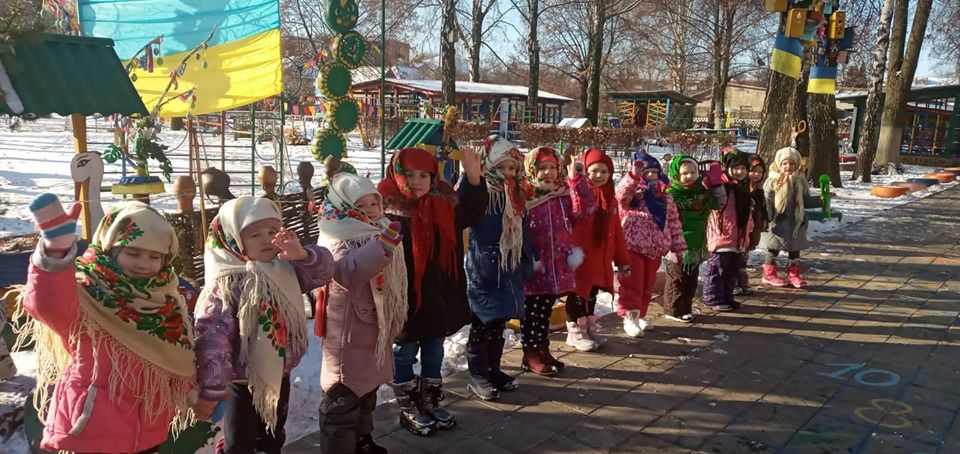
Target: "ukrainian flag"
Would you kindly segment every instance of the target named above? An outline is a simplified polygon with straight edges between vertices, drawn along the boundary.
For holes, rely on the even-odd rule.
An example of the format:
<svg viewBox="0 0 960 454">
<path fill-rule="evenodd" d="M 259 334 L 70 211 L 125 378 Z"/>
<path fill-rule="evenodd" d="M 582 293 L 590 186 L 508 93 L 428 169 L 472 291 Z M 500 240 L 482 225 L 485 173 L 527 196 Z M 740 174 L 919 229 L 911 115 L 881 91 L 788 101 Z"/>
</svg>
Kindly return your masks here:
<svg viewBox="0 0 960 454">
<path fill-rule="evenodd" d="M 793 78 L 799 78 L 801 71 L 801 58 L 803 54 L 803 46 L 800 39 L 790 38 L 778 33 L 775 40 L 770 69 Z"/>
<path fill-rule="evenodd" d="M 152 110 L 171 80 L 173 72 L 184 58 L 188 57 L 185 71 L 176 77 L 176 86 L 170 90 L 160 110 L 160 116 L 169 117 L 216 112 L 250 104 L 278 94 L 283 90 L 279 0 L 78 0 L 78 12 L 83 35 L 112 38 L 116 44 L 114 48 L 122 62 L 130 62 L 150 42 L 162 35 L 161 53 L 150 62 L 153 70 L 137 69 L 134 84 L 147 108 Z M 188 54 L 212 33 L 206 48 L 193 55 Z M 193 96 L 179 96 L 192 91 Z"/>
<path fill-rule="evenodd" d="M 808 86 L 808 93 L 823 94 L 835 95 L 836 85 L 835 81 L 837 73 L 837 67 L 833 66 L 815 66 L 811 68 Z"/>
</svg>

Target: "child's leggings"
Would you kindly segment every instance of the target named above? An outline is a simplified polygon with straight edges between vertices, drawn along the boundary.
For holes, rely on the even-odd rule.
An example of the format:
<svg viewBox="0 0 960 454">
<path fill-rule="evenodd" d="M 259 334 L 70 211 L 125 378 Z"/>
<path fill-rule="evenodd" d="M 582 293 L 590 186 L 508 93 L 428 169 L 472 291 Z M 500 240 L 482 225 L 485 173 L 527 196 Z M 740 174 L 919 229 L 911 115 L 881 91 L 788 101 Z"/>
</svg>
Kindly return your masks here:
<svg viewBox="0 0 960 454">
<path fill-rule="evenodd" d="M 622 317 L 626 315 L 627 311 L 634 310 L 640 311 L 640 316 L 645 318 L 652 297 L 656 276 L 660 266 L 661 258 L 650 258 L 636 252 L 629 252 L 630 276 L 618 274 L 619 288 L 619 298 L 616 312 Z"/>
<path fill-rule="evenodd" d="M 282 380 L 280 395 L 277 404 L 277 420 L 275 429 L 272 433 L 268 431 L 263 420 L 255 409 L 252 396 L 247 383 L 233 383 L 227 387 L 229 398 L 226 403 L 226 409 L 223 420 L 224 434 L 222 450 L 218 448 L 217 452 L 224 454 L 253 454 L 259 452 L 270 454 L 280 454 L 286 439 L 284 426 L 287 418 L 290 384 L 289 375 L 285 375 Z"/>
<path fill-rule="evenodd" d="M 377 402 L 377 389 L 359 397 L 349 388 L 341 383 L 337 383 L 324 393 L 320 405 L 320 420 L 319 425 L 321 434 L 320 445 L 320 452 L 327 454 L 350 454 L 356 451 L 357 441 L 362 437 L 370 435 L 374 429 L 373 415 Z"/>
<path fill-rule="evenodd" d="M 780 252 L 780 250 L 768 249 L 765 257 L 764 264 L 776 264 L 776 259 Z M 800 251 L 788 251 L 788 256 L 790 261 L 794 261 L 799 259 L 800 255 Z"/>
<path fill-rule="evenodd" d="M 668 260 L 666 266 L 667 281 L 665 287 L 663 303 L 664 314 L 679 317 L 692 313 L 692 304 L 698 284 L 699 272 L 699 264 L 685 268 L 682 263 L 675 262 Z"/>
<path fill-rule="evenodd" d="M 525 297 L 525 313 L 524 318 L 521 322 L 522 341 L 523 349 L 528 350 L 537 349 L 549 346 L 549 337 L 550 320 L 552 313 L 552 309 L 557 298 L 557 295 L 530 295 Z"/>
<path fill-rule="evenodd" d="M 737 286 L 743 289 L 750 289 L 748 270 L 748 265 L 749 251 L 748 251 L 741 254 L 740 265 L 737 281 Z"/>
<path fill-rule="evenodd" d="M 565 306 L 565 310 L 568 322 L 576 322 L 579 318 L 594 315 L 597 297 L 600 289 L 593 286 L 588 297 L 584 298 L 576 294 L 571 294 L 567 299 Z"/>
<path fill-rule="evenodd" d="M 737 252 L 712 252 L 709 257 L 703 283 L 703 303 L 709 306 L 730 305 L 735 305 L 733 293 L 738 277 L 741 254 Z"/>
</svg>

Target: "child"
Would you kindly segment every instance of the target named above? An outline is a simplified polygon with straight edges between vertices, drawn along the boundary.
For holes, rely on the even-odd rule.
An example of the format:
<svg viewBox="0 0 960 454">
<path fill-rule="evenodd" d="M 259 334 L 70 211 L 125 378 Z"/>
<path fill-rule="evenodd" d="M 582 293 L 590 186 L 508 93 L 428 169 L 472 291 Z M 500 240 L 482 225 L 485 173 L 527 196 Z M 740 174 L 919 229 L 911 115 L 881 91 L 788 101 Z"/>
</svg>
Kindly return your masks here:
<svg viewBox="0 0 960 454">
<path fill-rule="evenodd" d="M 732 149 L 722 156 L 725 173 L 726 202 L 719 210 L 711 212 L 707 226 L 707 247 L 710 253 L 703 285 L 703 300 L 704 304 L 718 311 L 729 311 L 735 309 L 739 304 L 734 301 L 734 290 L 738 276 L 741 256 L 749 247 L 749 233 L 753 226 L 751 215 L 751 200 L 747 178 L 749 161 L 745 153 Z"/>
<path fill-rule="evenodd" d="M 807 248 L 806 232 L 808 221 L 805 216 L 805 208 L 820 208 L 821 202 L 819 197 L 809 195 L 807 180 L 800 166 L 800 154 L 796 149 L 789 147 L 778 150 L 764 186 L 769 224 L 768 229 L 762 233 L 759 246 L 767 251 L 763 267 L 763 282 L 774 287 L 784 287 L 788 284 L 777 275 L 776 259 L 781 250 L 787 251 L 790 261 L 787 268 L 789 285 L 799 289 L 806 285 L 806 281 L 802 278 L 799 261 L 800 251 Z"/>
<path fill-rule="evenodd" d="M 652 295 L 657 273 L 663 256 L 671 251 L 680 256 L 686 247 L 677 209 L 671 196 L 665 192 L 665 185 L 661 178 L 662 167 L 657 159 L 644 153 L 638 153 L 634 155 L 633 171 L 620 180 L 616 193 L 620 204 L 620 213 L 631 270 L 631 277 L 619 276 L 618 315 L 622 316 L 624 330 L 630 337 L 641 337 L 653 324 L 645 319 Z"/>
<path fill-rule="evenodd" d="M 177 290 L 178 280 L 171 263 L 179 248 L 175 231 L 163 216 L 141 202 L 124 202 L 114 205 L 100 223 L 86 251 L 76 259 L 76 222 L 81 205 L 76 203 L 68 215 L 55 195 L 47 193 L 36 197 L 30 206 L 42 236 L 31 259 L 24 309 L 32 318 L 20 336 L 32 336 L 37 354 L 37 384 L 34 404 L 45 423 L 41 445 L 44 450 L 89 453 L 128 453 L 153 452 L 167 439 L 172 420 L 175 430 L 186 428 L 188 400 L 196 401 L 193 338 L 187 310 Z M 47 392 L 55 382 L 52 394 Z"/>
<path fill-rule="evenodd" d="M 307 348 L 306 318 L 302 294 L 326 284 L 333 275 L 333 257 L 327 249 L 314 245 L 302 246 L 295 233 L 282 228 L 280 211 L 275 203 L 265 198 L 245 196 L 224 203 L 210 225 L 204 256 L 205 286 L 195 308 L 197 367 L 201 391 L 198 418 L 205 419 L 217 402 L 227 397 L 224 419 L 224 437 L 218 451 L 226 454 L 264 452 L 269 454 L 280 453 L 285 440 L 285 423 L 290 389 L 289 372 L 299 364 Z"/>
<path fill-rule="evenodd" d="M 480 154 L 468 149 L 464 151 L 463 167 L 464 175 L 456 191 L 438 176 L 438 160 L 430 153 L 420 148 L 406 148 L 394 154 L 385 179 L 377 185 L 389 218 L 400 223 L 408 280 L 408 318 L 395 342 L 395 373 L 392 387 L 397 397 L 401 426 L 418 435 L 428 435 L 438 429 L 447 429 L 456 426 L 456 419 L 439 405 L 442 383 L 441 367 L 443 360 L 445 337 L 456 332 L 470 321 L 463 264 L 463 229 L 472 225 L 483 216 L 489 200 L 481 172 Z M 414 375 L 413 367 L 419 352 L 422 379 Z"/>
<path fill-rule="evenodd" d="M 601 149 L 590 149 L 583 155 L 583 164 L 598 208 L 574 228 L 574 243 L 584 250 L 584 262 L 576 271 L 576 296 L 568 299 L 566 306 L 568 335 L 566 343 L 580 351 L 591 351 L 607 340 L 597 332 L 594 310 L 596 303 L 596 297 L 599 291 L 613 292 L 613 271 L 610 263 L 616 264 L 621 274 L 630 275 L 630 268 L 617 208 L 615 190 L 612 180 L 613 162 Z"/>
<path fill-rule="evenodd" d="M 392 340 L 399 333 L 407 315 L 407 277 L 403 251 L 399 248 L 399 224 L 383 217 L 381 196 L 369 179 L 347 173 L 338 173 L 329 184 L 319 223 L 319 243 L 331 250 L 335 261 L 334 276 L 326 291 L 324 336 L 321 381 L 323 397 L 320 407 L 321 452 L 331 454 L 361 452 L 387 452 L 372 441 L 373 413 L 377 403 L 377 391 L 381 384 L 391 382 L 394 374 Z"/>
<path fill-rule="evenodd" d="M 684 238 L 687 248 L 682 254 L 671 253 L 667 255 L 666 269 L 667 281 L 665 286 L 663 307 L 665 312 L 665 318 L 684 323 L 693 322 L 692 303 L 698 283 L 700 265 L 705 259 L 707 254 L 706 241 L 706 223 L 710 211 L 725 204 L 726 195 L 722 185 L 720 164 L 711 166 L 710 173 L 701 179 L 698 168 L 699 164 L 693 157 L 681 154 L 673 158 L 668 172 L 671 184 L 667 191 L 672 197 L 678 209 Z"/>
<path fill-rule="evenodd" d="M 749 252 L 757 247 L 762 232 L 766 231 L 769 222 L 763 185 L 767 170 L 764 160 L 757 154 L 750 154 L 749 158 L 750 166 L 748 175 L 749 179 L 750 195 L 752 203 L 751 217 L 753 221 L 753 227 L 750 231 L 750 242 L 746 252 L 742 253 L 740 270 L 737 286 L 734 290 L 734 294 L 749 295 L 753 293 L 747 272 Z"/>
<path fill-rule="evenodd" d="M 530 242 L 525 240 L 526 227 L 525 210 L 527 195 L 521 175 L 522 157 L 518 149 L 508 141 L 495 135 L 486 138 L 484 158 L 485 178 L 490 200 L 484 216 L 470 229 L 469 244 L 465 264 L 467 279 L 467 295 L 473 317 L 466 349 L 468 369 L 471 379 L 467 388 L 484 401 L 499 399 L 499 392 L 516 390 L 518 386 L 516 379 L 505 374 L 500 367 L 504 344 L 503 331 L 507 320 L 523 317 L 523 281 L 532 274 L 533 266 Z"/>
<path fill-rule="evenodd" d="M 553 305 L 558 297 L 571 294 L 574 290 L 574 272 L 583 261 L 583 250 L 573 244 L 573 228 L 594 206 L 593 196 L 587 180 L 578 169 L 573 160 L 565 173 L 560 165 L 560 155 L 551 147 L 539 147 L 532 150 L 526 155 L 524 165 L 527 177 L 533 186 L 532 196 L 526 203 L 532 247 L 536 249 L 541 259 L 541 265 L 525 283 L 525 312 L 521 324 L 523 351 L 522 368 L 541 375 L 553 375 L 565 365 L 551 355 L 549 348 L 549 328 Z M 569 180 L 565 181 L 565 174 L 570 175 Z"/>
</svg>

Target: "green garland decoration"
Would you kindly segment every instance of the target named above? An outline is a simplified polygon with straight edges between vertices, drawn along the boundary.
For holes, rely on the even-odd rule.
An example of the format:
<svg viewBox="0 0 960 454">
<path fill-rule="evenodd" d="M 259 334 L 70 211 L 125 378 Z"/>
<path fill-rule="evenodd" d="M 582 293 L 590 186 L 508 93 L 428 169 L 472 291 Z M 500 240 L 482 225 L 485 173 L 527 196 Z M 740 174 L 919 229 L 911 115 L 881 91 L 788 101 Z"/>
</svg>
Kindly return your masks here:
<svg viewBox="0 0 960 454">
<path fill-rule="evenodd" d="M 355 129 L 357 125 L 360 111 L 359 104 L 352 98 L 345 98 L 335 101 L 332 105 L 328 115 L 328 120 L 331 127 L 343 133 L 347 133 Z"/>
</svg>

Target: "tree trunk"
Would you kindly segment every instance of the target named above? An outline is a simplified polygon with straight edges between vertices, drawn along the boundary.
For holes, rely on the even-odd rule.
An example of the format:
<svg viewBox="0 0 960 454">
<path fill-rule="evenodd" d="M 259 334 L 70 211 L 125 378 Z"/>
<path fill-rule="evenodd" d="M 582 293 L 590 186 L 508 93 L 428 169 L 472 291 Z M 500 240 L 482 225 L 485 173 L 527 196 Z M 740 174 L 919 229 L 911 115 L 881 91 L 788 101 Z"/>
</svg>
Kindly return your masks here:
<svg viewBox="0 0 960 454">
<path fill-rule="evenodd" d="M 889 41 L 889 29 L 893 4 L 897 0 L 884 0 L 879 21 L 871 77 L 871 84 L 868 92 L 858 146 L 858 156 L 852 179 L 855 180 L 861 178 L 863 182 L 870 182 L 872 164 L 875 154 L 877 142 L 878 117 L 880 112 L 880 105 Z"/>
<path fill-rule="evenodd" d="M 887 83 L 883 114 L 881 120 L 881 128 L 877 152 L 873 163 L 874 169 L 899 168 L 902 131 L 902 126 L 897 121 L 904 112 L 915 73 L 932 5 L 932 0 L 918 0 L 905 52 L 902 56 L 891 55 L 891 69 Z M 891 51 L 904 48 L 904 33 L 899 30 L 903 24 L 895 21 L 891 44 Z M 892 71 L 894 61 L 902 64 L 896 71 Z M 899 0 L 896 8 L 900 8 L 900 2 L 905 3 L 909 0 Z"/>
<path fill-rule="evenodd" d="M 443 101 L 445 106 L 456 105 L 456 62 L 455 43 L 457 38 L 456 23 L 456 12 L 455 8 L 456 0 L 442 0 L 442 21 L 440 47 L 441 56 L 442 90 Z"/>
<path fill-rule="evenodd" d="M 788 76 L 775 71 L 770 71 L 770 78 L 762 112 L 763 121 L 761 125 L 760 135 L 756 152 L 767 162 L 772 162 L 777 150 L 790 145 L 790 137 L 793 124 L 792 119 L 797 79 Z"/>
<path fill-rule="evenodd" d="M 528 115 L 532 116 L 534 122 L 539 122 L 543 121 L 540 115 L 538 95 L 539 87 L 540 59 L 540 49 L 538 33 L 539 7 L 539 0 L 528 0 L 529 27 L 528 34 L 528 58 L 529 64 L 527 109 Z"/>
<path fill-rule="evenodd" d="M 804 157 L 811 157 L 811 148 L 810 125 L 813 119 L 808 114 L 808 89 L 810 70 L 810 65 L 812 58 L 811 53 L 805 49 L 800 77 L 796 83 L 795 99 L 792 118 L 793 124 L 799 124 L 802 120 L 808 125 L 807 129 L 796 134 L 793 138 L 793 145 L 800 153 Z"/>
<path fill-rule="evenodd" d="M 599 115 L 601 73 L 603 53 L 604 32 L 606 17 L 606 0 L 595 0 L 593 5 L 594 11 L 588 43 L 588 55 L 587 96 L 584 116 L 591 121 L 594 125 L 598 125 Z"/>
<path fill-rule="evenodd" d="M 712 43 L 713 98 L 711 105 L 711 117 L 710 121 L 714 128 L 721 128 L 723 123 L 723 101 L 719 92 L 722 81 L 722 62 L 723 58 L 722 43 L 721 6 L 719 0 L 714 0 L 710 6 L 713 10 L 711 15 L 712 20 L 710 24 L 713 30 Z"/>
<path fill-rule="evenodd" d="M 721 128 L 725 126 L 726 116 L 725 105 L 726 91 L 730 78 L 730 68 L 732 57 L 732 40 L 735 10 L 733 5 L 725 4 L 723 11 L 723 15 L 721 41 L 721 53 L 720 78 L 714 83 L 718 85 L 717 92 L 717 103 L 718 117 L 717 128 Z"/>
<path fill-rule="evenodd" d="M 471 82 L 481 82 L 480 63 L 480 56 L 483 34 L 483 22 L 485 18 L 485 14 L 483 10 L 483 0 L 474 0 L 473 3 L 471 27 L 471 38 L 469 55 L 471 68 L 470 73 L 470 78 Z"/>
<path fill-rule="evenodd" d="M 829 94 L 810 93 L 809 98 L 809 120 L 810 166 L 809 176 L 813 181 L 815 186 L 819 187 L 819 176 L 823 174 L 829 175 L 832 186 L 837 187 L 842 187 L 839 168 L 839 154 L 837 130 L 837 116 L 835 95 Z"/>
</svg>

